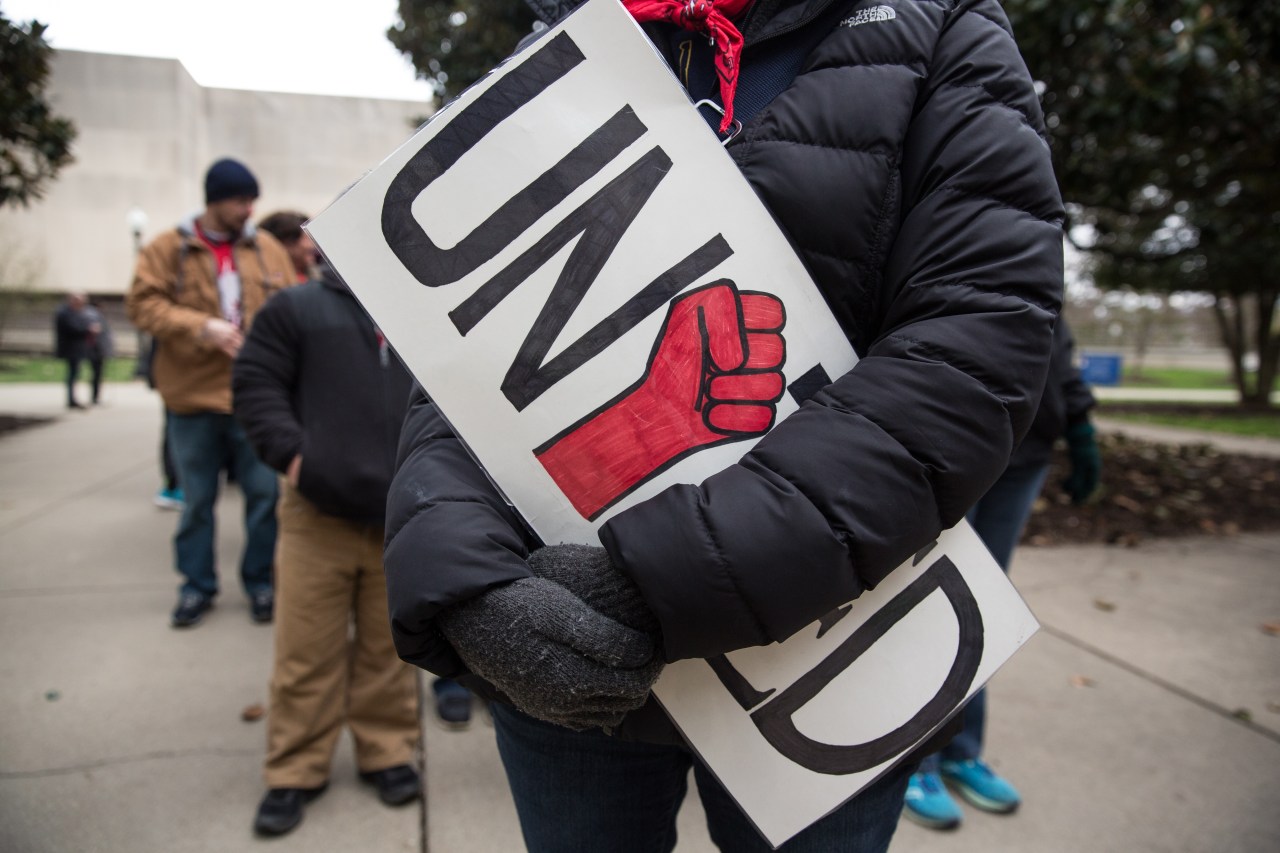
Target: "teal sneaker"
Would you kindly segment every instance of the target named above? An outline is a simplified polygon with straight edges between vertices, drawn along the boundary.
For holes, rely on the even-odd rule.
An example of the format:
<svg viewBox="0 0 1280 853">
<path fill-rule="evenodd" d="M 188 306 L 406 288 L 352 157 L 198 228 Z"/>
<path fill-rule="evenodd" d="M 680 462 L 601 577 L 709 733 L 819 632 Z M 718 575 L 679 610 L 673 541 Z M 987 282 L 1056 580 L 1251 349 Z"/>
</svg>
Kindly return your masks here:
<svg viewBox="0 0 1280 853">
<path fill-rule="evenodd" d="M 948 830 L 957 828 L 960 824 L 963 816 L 959 806 L 948 793 L 940 777 L 934 773 L 915 773 L 910 777 L 904 800 L 904 814 L 907 818 L 920 825 L 931 829 Z"/>
<path fill-rule="evenodd" d="M 183 491 L 179 488 L 175 489 L 166 489 L 159 491 L 153 500 L 155 505 L 163 509 L 174 510 L 180 510 L 184 509 L 185 503 Z"/>
<path fill-rule="evenodd" d="M 1007 814 L 1016 810 L 1020 804 L 1020 796 L 1014 787 L 1006 780 L 996 774 L 982 761 L 974 759 L 963 761 L 942 761 L 940 767 L 942 778 L 964 799 L 979 809 L 998 814 Z"/>
</svg>

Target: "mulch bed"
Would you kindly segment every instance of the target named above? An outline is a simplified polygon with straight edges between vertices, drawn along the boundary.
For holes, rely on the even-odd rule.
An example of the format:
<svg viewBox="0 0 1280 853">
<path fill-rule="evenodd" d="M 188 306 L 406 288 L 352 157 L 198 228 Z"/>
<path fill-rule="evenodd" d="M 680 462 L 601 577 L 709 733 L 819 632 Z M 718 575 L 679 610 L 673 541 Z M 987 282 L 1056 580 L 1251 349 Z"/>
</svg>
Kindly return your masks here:
<svg viewBox="0 0 1280 853">
<path fill-rule="evenodd" d="M 1073 507 L 1060 487 L 1068 469 L 1065 451 L 1056 454 L 1046 485 L 1024 533 L 1023 544 L 1040 545 L 1103 543 L 1133 546 L 1146 539 L 1202 534 L 1223 535 L 1280 529 L 1280 460 L 1224 453 L 1208 445 L 1174 445 L 1146 442 L 1117 433 L 1098 437 L 1103 459 L 1100 488 L 1085 506 Z"/>
</svg>

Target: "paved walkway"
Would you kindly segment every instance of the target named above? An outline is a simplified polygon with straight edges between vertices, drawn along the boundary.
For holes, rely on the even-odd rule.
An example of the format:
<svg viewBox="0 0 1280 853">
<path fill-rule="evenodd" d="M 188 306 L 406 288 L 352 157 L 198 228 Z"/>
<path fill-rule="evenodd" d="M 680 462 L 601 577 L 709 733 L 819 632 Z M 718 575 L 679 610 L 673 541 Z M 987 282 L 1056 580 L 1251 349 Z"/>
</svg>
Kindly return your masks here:
<svg viewBox="0 0 1280 853">
<path fill-rule="evenodd" d="M 265 700 L 272 631 L 252 624 L 234 580 L 239 538 L 237 494 L 229 489 L 220 508 L 220 567 L 225 591 L 204 625 L 183 633 L 167 627 L 177 581 L 169 566 L 169 539 L 177 516 L 154 508 L 160 412 L 157 398 L 137 385 L 109 385 L 106 407 L 85 413 L 65 413 L 57 385 L 0 386 L 0 413 L 50 416 L 51 423 L 0 436 L 0 850 L 25 853 L 247 851 L 491 853 L 524 849 L 494 751 L 492 728 L 481 719 L 464 733 L 446 732 L 428 720 L 424 727 L 427 794 L 417 808 L 386 809 L 356 777 L 348 743 L 341 744 L 330 791 L 314 803 L 296 833 L 268 843 L 254 839 L 249 826 L 261 789 L 263 723 L 241 721 L 242 709 Z M 938 835 L 904 822 L 891 853 L 1214 851 L 1240 853 L 1280 850 L 1280 638 L 1261 629 L 1280 622 L 1280 534 L 1151 542 L 1132 549 L 1099 547 L 1025 548 L 1018 554 L 1013 576 L 1044 628 L 992 682 L 989 757 L 1021 787 L 1027 802 L 1017 815 L 1000 818 L 972 812 L 959 832 Z M 695 801 L 682 811 L 679 853 L 712 852 Z"/>
<path fill-rule="evenodd" d="M 1260 437 L 1238 436 L 1221 433 L 1211 433 L 1153 424 L 1140 424 L 1112 418 L 1098 417 L 1093 419 L 1096 427 L 1103 432 L 1120 433 L 1149 442 L 1168 444 L 1184 444 L 1188 443 L 1212 445 L 1224 452 L 1267 458 L 1280 458 L 1280 440 Z"/>
<path fill-rule="evenodd" d="M 1091 386 L 1090 390 L 1098 400 L 1121 402 L 1125 401 L 1138 402 L 1230 404 L 1237 403 L 1240 399 L 1239 393 L 1233 389 L 1195 389 L 1155 388 L 1124 385 L 1120 386 Z M 1277 395 L 1273 394 L 1271 399 L 1275 400 Z"/>
</svg>

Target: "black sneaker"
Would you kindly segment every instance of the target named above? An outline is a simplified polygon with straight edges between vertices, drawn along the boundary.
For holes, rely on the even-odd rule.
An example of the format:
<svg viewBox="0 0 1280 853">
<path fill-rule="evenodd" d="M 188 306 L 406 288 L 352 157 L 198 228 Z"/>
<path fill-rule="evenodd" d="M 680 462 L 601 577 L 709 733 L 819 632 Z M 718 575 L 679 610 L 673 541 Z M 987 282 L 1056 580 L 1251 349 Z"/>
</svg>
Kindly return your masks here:
<svg viewBox="0 0 1280 853">
<path fill-rule="evenodd" d="M 361 779 L 376 786 L 380 798 L 385 804 L 395 806 L 402 805 L 418 798 L 421 792 L 421 783 L 419 775 L 413 767 L 407 764 L 401 764 L 383 770 L 360 773 Z"/>
<path fill-rule="evenodd" d="M 262 835 L 282 835 L 294 829 L 302 821 L 304 814 L 304 805 L 319 796 L 327 787 L 327 783 L 317 788 L 275 788 L 269 789 L 258 807 L 254 822 L 254 831 Z"/>
<path fill-rule="evenodd" d="M 250 612 L 252 621 L 261 624 L 272 622 L 273 617 L 274 599 L 273 589 L 266 589 L 253 593 L 250 597 Z"/>
<path fill-rule="evenodd" d="M 199 623 L 205 614 L 213 605 L 212 598 L 196 592 L 182 592 L 171 618 L 172 627 L 179 628 L 192 627 Z"/>
</svg>

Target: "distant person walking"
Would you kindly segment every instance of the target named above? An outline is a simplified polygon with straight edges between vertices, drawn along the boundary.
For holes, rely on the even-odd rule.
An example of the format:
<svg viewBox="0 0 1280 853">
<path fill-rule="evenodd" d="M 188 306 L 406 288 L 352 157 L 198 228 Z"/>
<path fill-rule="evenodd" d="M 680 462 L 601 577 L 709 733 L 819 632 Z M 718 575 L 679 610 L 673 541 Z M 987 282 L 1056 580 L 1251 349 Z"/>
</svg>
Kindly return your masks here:
<svg viewBox="0 0 1280 853">
<path fill-rule="evenodd" d="M 320 278 L 275 297 L 260 312 L 233 369 L 235 414 L 262 460 L 284 476 L 277 555 L 277 607 L 265 777 L 268 788 L 253 823 L 260 835 L 289 833 L 302 820 L 304 805 L 327 787 L 334 749 L 344 721 L 353 735 L 359 771 L 389 806 L 408 803 L 420 793 L 420 779 L 411 762 L 419 737 L 416 680 L 413 668 L 399 660 L 392 640 L 382 557 L 386 499 L 413 380 L 340 278 L 325 266 Z"/>
<path fill-rule="evenodd" d="M 1008 573 L 1012 556 L 1048 474 L 1053 447 L 1060 438 L 1066 439 L 1070 466 L 1068 478 L 1061 484 L 1074 503 L 1081 504 L 1097 489 L 1102 462 L 1089 415 L 1096 402 L 1074 363 L 1074 340 L 1065 319 L 1060 316 L 1055 328 L 1048 380 L 1029 433 L 1014 453 L 1004 473 L 967 514 L 967 519 L 999 565 Z M 986 712 L 986 689 L 977 692 L 962 711 L 963 729 L 942 751 L 926 757 L 907 785 L 904 814 L 914 822 L 933 829 L 954 829 L 962 823 L 963 812 L 948 792 L 948 786 L 977 809 L 998 814 L 1013 813 L 1022 802 L 1016 787 L 994 772 L 982 759 Z"/>
<path fill-rule="evenodd" d="M 167 432 L 185 503 L 174 540 L 176 568 L 184 579 L 172 618 L 173 627 L 195 626 L 212 605 L 219 590 L 215 559 L 215 509 L 221 470 L 229 465 L 245 497 L 245 543 L 239 572 L 254 622 L 270 622 L 273 609 L 272 565 L 277 527 L 275 513 L 277 487 L 274 473 L 256 458 L 243 432 L 232 416 L 231 366 L 253 317 L 273 292 L 295 283 L 295 273 L 286 251 L 273 236 L 257 231 L 249 220 L 260 188 L 251 171 L 237 160 L 220 159 L 205 173 L 205 210 L 166 231 L 141 250 L 126 304 L 131 321 L 158 341 L 151 368 L 155 383 L 168 412 Z"/>
<path fill-rule="evenodd" d="M 101 389 L 106 362 L 114 353 L 112 332 L 105 317 L 92 299 L 88 299 L 84 310 L 89 317 L 91 331 L 87 341 L 87 357 L 91 372 L 91 403 L 97 406 L 101 401 Z"/>
<path fill-rule="evenodd" d="M 92 367 L 92 402 L 96 404 L 99 400 L 102 365 L 101 350 L 96 341 L 104 330 L 100 314 L 89 306 L 87 296 L 82 292 L 70 292 L 54 314 L 55 346 L 56 356 L 66 362 L 67 407 L 76 411 L 87 408 L 76 399 L 75 386 L 83 362 L 89 361 Z"/>
</svg>

